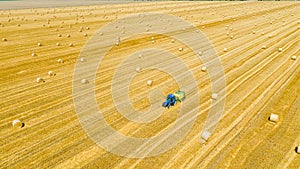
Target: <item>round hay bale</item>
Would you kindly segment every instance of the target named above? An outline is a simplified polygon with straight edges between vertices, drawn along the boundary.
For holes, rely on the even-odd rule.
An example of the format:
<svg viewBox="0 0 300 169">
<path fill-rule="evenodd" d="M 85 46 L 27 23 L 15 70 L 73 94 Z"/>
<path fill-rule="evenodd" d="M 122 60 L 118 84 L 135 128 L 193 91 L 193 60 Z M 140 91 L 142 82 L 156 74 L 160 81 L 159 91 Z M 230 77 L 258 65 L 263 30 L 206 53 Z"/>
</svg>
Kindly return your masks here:
<svg viewBox="0 0 300 169">
<path fill-rule="evenodd" d="M 155 43 L 155 40 L 152 40 L 152 44 Z"/>
<path fill-rule="evenodd" d="M 262 49 L 266 49 L 266 45 L 264 45 L 263 44 Z"/>
<path fill-rule="evenodd" d="M 57 41 L 56 46 L 60 46 L 60 43 L 58 42 Z"/>
<path fill-rule="evenodd" d="M 282 48 L 278 48 L 278 51 L 281 52 L 284 50 Z"/>
<path fill-rule="evenodd" d="M 180 48 L 179 49 L 180 52 L 184 50 L 183 49 L 182 47 Z"/>
<path fill-rule="evenodd" d="M 148 86 L 152 86 L 153 82 L 152 80 L 148 80 L 147 83 Z"/>
<path fill-rule="evenodd" d="M 74 46 L 73 43 L 69 43 L 69 47 L 73 47 Z"/>
<path fill-rule="evenodd" d="M 204 64 L 201 68 L 202 73 L 203 72 L 206 72 L 207 70 L 207 68 Z"/>
<path fill-rule="evenodd" d="M 89 30 L 91 28 L 87 27 L 86 26 L 86 30 Z"/>
<path fill-rule="evenodd" d="M 34 53 L 31 54 L 32 57 L 36 56 L 38 56 Z"/>
<path fill-rule="evenodd" d="M 38 77 L 36 80 L 37 83 L 46 82 L 42 79 L 44 78 Z"/>
<path fill-rule="evenodd" d="M 136 70 L 136 72 L 140 72 L 141 70 L 141 68 L 137 67 Z"/>
<path fill-rule="evenodd" d="M 262 32 L 261 35 L 264 35 L 264 32 Z"/>
<path fill-rule="evenodd" d="M 199 56 L 202 56 L 203 54 L 202 50 L 201 52 L 200 50 L 198 53 Z"/>
<path fill-rule="evenodd" d="M 205 131 L 201 134 L 201 138 L 206 141 L 207 141 L 211 134 L 210 132 L 206 131 Z"/>
<path fill-rule="evenodd" d="M 139 54 L 139 57 L 140 59 L 143 58 L 143 54 Z"/>
<path fill-rule="evenodd" d="M 63 63 L 65 62 L 61 59 L 58 59 L 57 62 L 59 63 Z"/>
<path fill-rule="evenodd" d="M 173 43 L 176 41 L 173 39 L 170 41 Z"/>
<path fill-rule="evenodd" d="M 226 52 L 229 50 L 226 48 L 224 48 L 223 51 Z"/>
<path fill-rule="evenodd" d="M 2 38 L 2 41 L 5 42 L 8 40 L 6 38 Z"/>
<path fill-rule="evenodd" d="M 273 35 L 268 35 L 268 38 L 271 38 L 272 36 Z"/>
<path fill-rule="evenodd" d="M 279 120 L 279 116 L 277 114 L 273 114 L 273 112 L 269 117 L 269 119 L 267 120 L 274 122 L 278 122 Z"/>
<path fill-rule="evenodd" d="M 86 62 L 86 59 L 82 57 L 81 59 L 80 57 L 80 62 Z"/>
<path fill-rule="evenodd" d="M 297 59 L 297 55 L 296 57 L 295 55 L 291 57 L 292 60 L 296 60 Z"/>
<path fill-rule="evenodd" d="M 58 34 L 58 37 L 62 37 L 62 35 L 60 34 Z"/>
<path fill-rule="evenodd" d="M 252 34 L 256 34 L 256 31 L 253 31 Z"/>
<path fill-rule="evenodd" d="M 84 33 L 84 37 L 87 37 L 87 33 Z"/>
<path fill-rule="evenodd" d="M 298 145 L 295 149 L 296 153 L 299 154 L 300 154 L 300 145 Z"/>
<path fill-rule="evenodd" d="M 69 33 L 68 35 L 67 33 L 66 37 L 70 37 Z"/>
<path fill-rule="evenodd" d="M 41 46 L 43 45 L 40 43 L 38 43 L 39 48 Z"/>
<path fill-rule="evenodd" d="M 83 84 L 88 84 L 90 82 L 86 79 L 82 79 L 81 82 Z"/>
<path fill-rule="evenodd" d="M 229 37 L 232 39 L 235 37 L 232 35 Z"/>
<path fill-rule="evenodd" d="M 48 71 L 48 75 L 51 77 L 55 76 L 56 74 L 55 75 L 54 71 Z"/>
<path fill-rule="evenodd" d="M 151 40 L 154 40 L 156 38 L 152 37 Z"/>
<path fill-rule="evenodd" d="M 100 36 L 104 36 L 103 35 L 102 31 L 100 34 L 99 32 Z"/>
<path fill-rule="evenodd" d="M 15 127 L 22 128 L 24 125 L 25 124 L 20 121 L 22 120 L 17 119 L 12 122 L 12 126 Z"/>
<path fill-rule="evenodd" d="M 217 100 L 218 94 L 217 93 L 213 93 L 212 96 L 212 98 L 213 100 Z"/>
</svg>

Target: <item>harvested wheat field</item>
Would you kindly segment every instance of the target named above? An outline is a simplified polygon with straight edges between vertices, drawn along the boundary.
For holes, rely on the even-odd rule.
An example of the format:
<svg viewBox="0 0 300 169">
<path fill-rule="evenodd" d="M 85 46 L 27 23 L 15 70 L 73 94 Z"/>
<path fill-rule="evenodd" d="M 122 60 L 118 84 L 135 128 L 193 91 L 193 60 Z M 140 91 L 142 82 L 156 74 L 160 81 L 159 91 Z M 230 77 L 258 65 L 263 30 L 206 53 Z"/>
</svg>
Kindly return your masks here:
<svg viewBox="0 0 300 169">
<path fill-rule="evenodd" d="M 175 2 L 143 2 L 82 6 L 0 10 L 0 154 L 0 168 L 176 168 L 234 168 L 265 169 L 300 168 L 300 141 L 300 2 Z M 169 36 L 179 37 L 190 29 L 180 28 L 182 23 L 169 22 L 156 27 L 164 18 L 158 17 L 151 20 L 152 24 L 147 23 L 147 12 L 168 14 L 187 21 L 197 29 L 194 33 L 203 33 L 211 43 L 211 48 L 204 42 L 195 42 L 192 36 L 186 37 L 187 43 Z M 179 89 L 186 91 L 186 100 L 168 109 L 161 107 L 168 93 L 173 93 Z M 222 77 L 216 76 L 212 64 L 206 62 L 211 62 L 215 59 L 221 63 L 226 80 L 226 87 L 215 91 L 212 82 L 222 80 Z M 144 34 L 136 34 L 126 38 L 122 37 L 140 29 L 135 25 L 127 25 L 122 21 L 115 21 L 132 14 L 136 14 L 142 19 L 136 20 L 138 25 L 145 24 L 143 28 Z M 130 151 L 136 144 L 130 140 L 140 140 L 152 138 L 171 129 L 173 133 L 166 135 L 156 142 L 147 142 L 136 147 L 136 151 Z M 93 96 L 97 109 L 102 110 L 91 119 L 88 113 L 94 110 L 88 102 L 78 105 L 78 101 L 88 99 Z M 101 116 L 109 127 L 121 136 L 127 136 L 128 140 L 121 140 L 119 145 L 114 137 L 118 134 L 110 134 L 103 124 L 97 121 Z M 113 45 L 99 63 L 90 56 L 105 49 L 110 41 Z M 226 101 L 223 108 L 215 112 L 209 110 L 221 100 Z M 221 115 L 214 125 L 205 120 L 211 115 Z M 196 51 L 186 44 L 199 45 L 203 51 Z M 114 27 L 104 32 L 99 29 L 111 23 Z M 215 128 L 209 132 L 201 132 L 210 124 Z M 106 136 L 98 145 L 95 140 L 99 136 Z M 178 144 L 170 144 L 167 139 L 178 140 Z M 152 33 L 156 29 L 166 30 L 165 33 Z M 214 58 L 208 49 L 213 49 L 217 52 Z M 97 71 L 92 74 L 85 75 L 93 68 Z M 208 60 L 199 60 L 197 56 L 202 56 Z M 92 43 L 95 39 L 103 45 Z M 160 66 L 170 72 L 155 68 Z M 92 125 L 83 126 L 87 122 L 92 122 Z M 77 112 L 85 110 L 86 114 L 81 114 Z M 77 72 L 82 75 L 77 79 Z M 188 132 L 183 132 L 190 125 Z M 184 116 L 179 115 L 184 110 Z M 111 145 L 106 147 L 100 144 Z M 152 69 L 145 66 L 151 65 Z M 185 63 L 180 66 L 179 62 Z"/>
</svg>

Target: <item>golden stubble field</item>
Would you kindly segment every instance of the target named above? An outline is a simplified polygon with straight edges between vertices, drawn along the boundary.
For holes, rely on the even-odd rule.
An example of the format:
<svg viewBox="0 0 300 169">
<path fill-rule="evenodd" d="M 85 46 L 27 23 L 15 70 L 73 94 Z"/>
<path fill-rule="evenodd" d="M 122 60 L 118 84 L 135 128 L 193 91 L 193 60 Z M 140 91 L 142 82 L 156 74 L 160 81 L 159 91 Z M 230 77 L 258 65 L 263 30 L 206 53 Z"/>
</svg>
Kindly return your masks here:
<svg viewBox="0 0 300 169">
<path fill-rule="evenodd" d="M 223 168 L 279 168 L 300 168 L 300 154 L 295 153 L 295 147 L 300 144 L 300 38 L 300 3 L 295 2 L 150 2 L 145 3 L 103 5 L 72 7 L 8 10 L 0 11 L 0 154 L 0 168 Z M 197 79 L 198 89 L 201 94 L 200 110 L 195 123 L 183 141 L 168 151 L 158 156 L 139 159 L 122 157 L 108 152 L 96 145 L 87 135 L 81 127 L 74 108 L 72 92 L 72 83 L 73 73 L 80 51 L 87 41 L 98 29 L 117 18 L 144 12 L 160 12 L 174 15 L 189 21 L 207 36 L 217 51 L 226 75 L 226 103 L 223 116 L 216 130 L 206 143 L 200 144 L 199 137 L 209 110 L 211 93 L 210 82 L 207 73 L 201 71 L 201 62 L 194 61 L 192 51 L 176 40 L 173 44 L 170 38 L 162 35 L 142 35 L 134 37 L 112 49 L 102 62 L 95 81 L 95 92 L 99 108 L 104 110 L 103 114 L 106 120 L 114 129 L 127 136 L 148 138 L 167 128 L 176 120 L 180 106 L 167 110 L 155 122 L 147 124 L 134 123 L 121 116 L 115 108 L 111 95 L 111 81 L 118 64 L 131 53 L 144 48 L 162 48 L 175 54 L 187 64 Z M 129 95 L 135 109 L 145 111 L 150 107 L 149 92 L 155 88 L 161 89 L 165 95 L 178 89 L 178 85 L 168 74 L 155 70 L 145 70 L 132 79 L 129 89 Z M 23 128 L 13 128 L 11 123 L 14 119 L 19 119 L 26 124 Z M 279 114 L 279 121 L 275 123 L 267 120 L 271 113 Z M 150 87 L 146 85 L 149 76 L 155 83 Z M 44 78 L 45 82 L 36 83 L 38 77 Z M 57 74 L 53 77 L 48 76 L 49 70 Z M 152 36 L 158 41 L 151 43 Z M 181 47 L 185 47 L 182 52 L 177 51 Z M 291 56 L 297 56 L 296 60 L 292 60 Z M 63 63 L 56 62 L 62 58 Z"/>
</svg>

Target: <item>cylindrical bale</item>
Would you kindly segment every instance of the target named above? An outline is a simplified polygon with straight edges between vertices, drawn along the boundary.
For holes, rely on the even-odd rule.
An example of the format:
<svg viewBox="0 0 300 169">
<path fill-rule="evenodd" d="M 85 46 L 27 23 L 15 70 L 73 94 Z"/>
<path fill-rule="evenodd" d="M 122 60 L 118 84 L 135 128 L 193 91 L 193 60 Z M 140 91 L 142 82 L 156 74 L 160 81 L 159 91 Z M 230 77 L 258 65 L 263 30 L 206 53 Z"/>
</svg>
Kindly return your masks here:
<svg viewBox="0 0 300 169">
<path fill-rule="evenodd" d="M 80 62 L 86 62 L 86 59 L 82 57 L 80 58 Z"/>
<path fill-rule="evenodd" d="M 212 98 L 213 100 L 217 100 L 218 94 L 217 93 L 213 93 L 212 96 Z"/>
<path fill-rule="evenodd" d="M 300 145 L 298 145 L 295 149 L 296 153 L 300 154 Z"/>
<path fill-rule="evenodd" d="M 278 48 L 278 51 L 281 52 L 284 50 L 282 48 Z"/>
<path fill-rule="evenodd" d="M 201 71 L 206 72 L 207 70 L 207 68 L 204 64 L 201 68 Z"/>
<path fill-rule="evenodd" d="M 143 54 L 139 54 L 139 58 L 143 58 Z"/>
<path fill-rule="evenodd" d="M 37 55 L 34 53 L 31 54 L 32 58 L 33 57 Z"/>
<path fill-rule="evenodd" d="M 229 50 L 226 48 L 224 48 L 223 51 L 226 52 Z"/>
<path fill-rule="evenodd" d="M 279 116 L 276 114 L 274 114 L 272 113 L 269 118 L 269 121 L 276 122 L 280 121 L 279 120 Z"/>
<path fill-rule="evenodd" d="M 266 45 L 264 45 L 263 44 L 262 49 L 266 49 Z"/>
<path fill-rule="evenodd" d="M 17 119 L 12 122 L 12 126 L 15 127 L 22 128 L 23 126 L 23 122 L 22 124 L 21 120 Z"/>
<path fill-rule="evenodd" d="M 140 72 L 141 70 L 141 68 L 137 67 L 136 70 L 136 72 Z"/>
<path fill-rule="evenodd" d="M 297 55 L 296 57 L 295 55 L 291 57 L 292 60 L 296 60 L 297 59 Z"/>
<path fill-rule="evenodd" d="M 55 75 L 54 71 L 50 70 L 52 71 L 48 71 L 48 75 L 51 77 L 55 76 Z"/>
<path fill-rule="evenodd" d="M 36 79 L 37 84 L 38 83 L 44 82 L 43 78 L 39 77 Z"/>
<path fill-rule="evenodd" d="M 198 53 L 199 56 L 202 56 L 203 54 L 202 50 L 201 52 L 200 50 Z"/>
<path fill-rule="evenodd" d="M 63 63 L 65 62 L 61 59 L 58 59 L 57 62 L 59 63 Z"/>
<path fill-rule="evenodd" d="M 152 86 L 153 82 L 152 80 L 148 80 L 147 83 L 148 86 Z"/>
<path fill-rule="evenodd" d="M 206 141 L 207 141 L 211 134 L 211 133 L 207 131 L 203 131 L 201 135 L 201 138 Z"/>
<path fill-rule="evenodd" d="M 60 46 L 60 43 L 58 42 L 57 41 L 56 46 Z"/>
<path fill-rule="evenodd" d="M 8 40 L 6 38 L 2 38 L 3 43 L 4 42 Z"/>
<path fill-rule="evenodd" d="M 183 48 L 179 48 L 179 51 L 183 51 Z"/>
<path fill-rule="evenodd" d="M 42 44 L 40 43 L 38 43 L 38 46 L 42 46 Z"/>
<path fill-rule="evenodd" d="M 86 79 L 82 79 L 81 82 L 83 84 L 88 84 L 90 82 Z"/>
</svg>

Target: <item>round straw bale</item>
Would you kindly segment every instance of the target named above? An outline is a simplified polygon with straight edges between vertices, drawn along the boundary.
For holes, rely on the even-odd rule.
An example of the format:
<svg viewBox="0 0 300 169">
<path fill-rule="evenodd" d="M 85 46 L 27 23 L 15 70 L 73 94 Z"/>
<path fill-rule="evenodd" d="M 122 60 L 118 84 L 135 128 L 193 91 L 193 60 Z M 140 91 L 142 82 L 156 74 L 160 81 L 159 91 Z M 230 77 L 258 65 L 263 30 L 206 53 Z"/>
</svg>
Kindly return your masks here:
<svg viewBox="0 0 300 169">
<path fill-rule="evenodd" d="M 273 114 L 273 112 L 269 117 L 269 121 L 276 122 L 280 121 L 279 120 L 279 116 L 277 114 Z"/>
<path fill-rule="evenodd" d="M 152 86 L 153 81 L 152 80 L 148 80 L 147 83 L 148 86 Z"/>
</svg>

